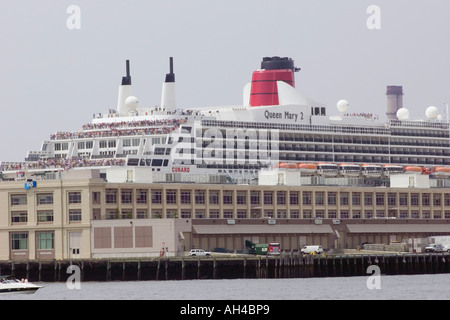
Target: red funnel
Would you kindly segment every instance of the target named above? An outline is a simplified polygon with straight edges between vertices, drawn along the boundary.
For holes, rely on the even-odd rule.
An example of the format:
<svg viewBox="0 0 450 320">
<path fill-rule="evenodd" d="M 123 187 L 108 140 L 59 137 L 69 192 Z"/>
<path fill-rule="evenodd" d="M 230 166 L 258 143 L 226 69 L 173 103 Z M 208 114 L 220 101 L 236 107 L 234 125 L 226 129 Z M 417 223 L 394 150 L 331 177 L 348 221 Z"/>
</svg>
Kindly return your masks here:
<svg viewBox="0 0 450 320">
<path fill-rule="evenodd" d="M 273 57 L 269 58 L 263 58 L 261 65 L 261 69 L 253 72 L 250 96 L 250 106 L 261 106 L 278 105 L 279 103 L 277 84 L 277 81 L 283 81 L 295 88 L 295 82 L 294 71 L 298 71 L 294 67 L 294 63 L 292 59 L 287 58 Z"/>
</svg>

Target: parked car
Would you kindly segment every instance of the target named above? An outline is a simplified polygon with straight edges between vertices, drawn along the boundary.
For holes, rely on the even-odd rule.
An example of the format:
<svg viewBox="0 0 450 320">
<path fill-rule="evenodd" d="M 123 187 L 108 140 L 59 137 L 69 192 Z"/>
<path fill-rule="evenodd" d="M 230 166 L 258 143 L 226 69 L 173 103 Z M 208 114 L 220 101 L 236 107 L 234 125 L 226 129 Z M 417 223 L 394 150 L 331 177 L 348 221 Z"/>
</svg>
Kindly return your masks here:
<svg viewBox="0 0 450 320">
<path fill-rule="evenodd" d="M 204 249 L 191 249 L 189 255 L 192 256 L 210 256 L 211 254 L 211 252 L 203 250 Z"/>
<path fill-rule="evenodd" d="M 432 252 L 444 252 L 444 247 L 442 245 L 438 244 L 430 244 L 426 247 L 425 248 L 425 252 L 429 253 Z"/>
</svg>

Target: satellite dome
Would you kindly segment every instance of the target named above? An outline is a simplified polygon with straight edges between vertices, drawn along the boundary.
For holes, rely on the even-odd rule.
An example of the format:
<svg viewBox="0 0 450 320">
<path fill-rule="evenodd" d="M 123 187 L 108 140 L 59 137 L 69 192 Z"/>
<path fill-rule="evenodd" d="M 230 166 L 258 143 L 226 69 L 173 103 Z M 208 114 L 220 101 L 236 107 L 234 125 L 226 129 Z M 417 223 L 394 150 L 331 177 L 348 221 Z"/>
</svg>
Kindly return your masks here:
<svg viewBox="0 0 450 320">
<path fill-rule="evenodd" d="M 126 98 L 125 102 L 125 106 L 126 106 L 128 110 L 136 110 L 137 107 L 139 103 L 138 99 L 134 96 L 130 96 Z"/>
<path fill-rule="evenodd" d="M 349 108 L 349 102 L 346 100 L 339 100 L 337 104 L 337 108 L 340 113 L 340 114 L 344 114 Z"/>
<path fill-rule="evenodd" d="M 437 118 L 439 113 L 438 114 L 438 110 L 435 106 L 431 106 L 426 109 L 426 116 L 429 120 L 433 120 Z"/>
<path fill-rule="evenodd" d="M 398 120 L 402 121 L 404 120 L 408 120 L 409 118 L 409 110 L 405 108 L 401 108 L 397 111 L 396 115 L 398 119 Z"/>
</svg>

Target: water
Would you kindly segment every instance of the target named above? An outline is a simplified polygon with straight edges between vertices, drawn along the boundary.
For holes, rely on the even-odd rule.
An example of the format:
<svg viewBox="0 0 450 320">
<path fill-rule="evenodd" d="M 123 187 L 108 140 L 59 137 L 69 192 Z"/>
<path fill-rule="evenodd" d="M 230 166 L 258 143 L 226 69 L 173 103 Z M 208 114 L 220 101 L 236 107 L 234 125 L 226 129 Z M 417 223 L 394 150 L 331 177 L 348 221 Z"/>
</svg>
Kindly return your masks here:
<svg viewBox="0 0 450 320">
<path fill-rule="evenodd" d="M 306 299 L 331 300 L 443 300 L 450 300 L 450 274 L 438 274 L 434 275 L 416 275 L 380 276 L 380 289 L 368 290 L 367 283 L 368 277 L 322 278 L 290 279 L 246 279 L 222 280 L 151 281 L 115 282 L 82 282 L 79 290 L 75 289 L 69 290 L 65 283 L 41 283 L 44 287 L 32 295 L 21 294 L 9 295 L 0 295 L 0 300 L 134 300 L 302 300 Z"/>
</svg>

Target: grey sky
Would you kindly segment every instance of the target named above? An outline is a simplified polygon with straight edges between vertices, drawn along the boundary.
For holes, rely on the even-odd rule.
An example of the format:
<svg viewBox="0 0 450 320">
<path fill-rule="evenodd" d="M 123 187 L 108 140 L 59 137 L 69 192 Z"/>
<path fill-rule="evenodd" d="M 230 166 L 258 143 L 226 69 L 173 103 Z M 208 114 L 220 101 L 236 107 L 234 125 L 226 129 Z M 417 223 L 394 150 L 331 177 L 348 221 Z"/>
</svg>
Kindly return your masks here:
<svg viewBox="0 0 450 320">
<path fill-rule="evenodd" d="M 57 131 L 76 131 L 91 120 L 93 114 L 117 107 L 117 88 L 125 71 L 125 60 L 130 59 L 134 93 L 144 107 L 160 104 L 161 85 L 168 68 L 168 58 L 173 55 L 177 86 L 177 103 L 180 108 L 242 104 L 242 89 L 251 79 L 252 72 L 259 67 L 262 56 L 291 56 L 302 70 L 296 74 L 296 88 L 311 98 L 327 105 L 329 114 L 336 114 L 336 102 L 341 99 L 349 100 L 352 112 L 374 112 L 383 117 L 386 111 L 386 85 L 403 85 L 405 94 L 404 104 L 410 111 L 412 118 L 424 118 L 426 107 L 433 105 L 444 111 L 444 102 L 450 102 L 449 20 L 450 4 L 448 0 L 413 1 L 409 0 L 276 0 L 166 0 L 162 1 L 124 0 L 9 0 L 0 2 L 1 71 L 0 86 L 2 111 L 0 161 L 22 161 L 28 150 L 39 150 L 42 141 Z M 366 25 L 368 5 L 378 5 L 381 10 L 381 30 L 369 30 Z M 70 15 L 65 12 L 71 4 L 81 8 L 81 30 L 69 30 L 65 24 Z"/>
</svg>

